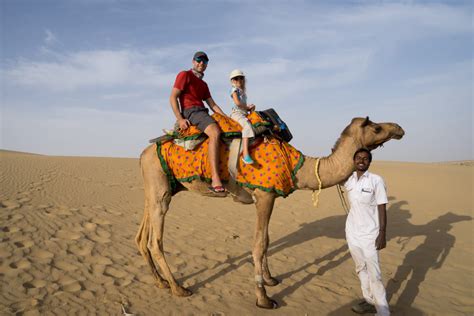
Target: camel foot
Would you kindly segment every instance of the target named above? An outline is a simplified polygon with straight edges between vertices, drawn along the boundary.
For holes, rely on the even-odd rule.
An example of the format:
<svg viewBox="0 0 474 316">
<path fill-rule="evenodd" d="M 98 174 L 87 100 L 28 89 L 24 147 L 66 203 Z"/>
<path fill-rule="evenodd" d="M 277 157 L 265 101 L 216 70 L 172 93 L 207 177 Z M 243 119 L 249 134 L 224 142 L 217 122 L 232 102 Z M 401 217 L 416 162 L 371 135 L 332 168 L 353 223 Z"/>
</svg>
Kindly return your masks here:
<svg viewBox="0 0 474 316">
<path fill-rule="evenodd" d="M 189 290 L 183 287 L 179 286 L 175 288 L 172 288 L 172 294 L 179 297 L 184 297 L 191 296 L 193 294 L 192 291 Z"/>
<path fill-rule="evenodd" d="M 277 302 L 276 301 L 269 298 L 266 298 L 263 303 L 259 303 L 257 299 L 256 305 L 257 307 L 265 309 L 277 309 L 279 306 Z"/>
<path fill-rule="evenodd" d="M 170 288 L 169 282 L 166 280 L 162 280 L 160 281 L 156 281 L 156 284 L 158 288 L 162 289 L 166 289 Z"/>
<path fill-rule="evenodd" d="M 267 286 L 275 286 L 281 283 L 280 282 L 278 279 L 271 277 L 269 278 L 271 279 L 265 279 L 264 277 L 264 284 Z"/>
</svg>

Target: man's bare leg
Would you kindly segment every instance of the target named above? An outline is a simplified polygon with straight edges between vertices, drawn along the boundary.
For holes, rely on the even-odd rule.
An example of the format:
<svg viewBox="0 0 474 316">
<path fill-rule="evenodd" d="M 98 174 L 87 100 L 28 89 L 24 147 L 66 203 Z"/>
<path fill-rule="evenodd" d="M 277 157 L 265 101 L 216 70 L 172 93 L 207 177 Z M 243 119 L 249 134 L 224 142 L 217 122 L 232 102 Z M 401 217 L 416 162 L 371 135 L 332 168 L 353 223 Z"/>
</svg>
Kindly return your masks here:
<svg viewBox="0 0 474 316">
<path fill-rule="evenodd" d="M 223 186 L 218 172 L 218 163 L 219 143 L 220 129 L 216 123 L 214 123 L 205 128 L 204 132 L 209 138 L 209 142 L 208 157 L 210 164 L 211 169 L 212 185 L 214 187 L 219 186 Z"/>
</svg>

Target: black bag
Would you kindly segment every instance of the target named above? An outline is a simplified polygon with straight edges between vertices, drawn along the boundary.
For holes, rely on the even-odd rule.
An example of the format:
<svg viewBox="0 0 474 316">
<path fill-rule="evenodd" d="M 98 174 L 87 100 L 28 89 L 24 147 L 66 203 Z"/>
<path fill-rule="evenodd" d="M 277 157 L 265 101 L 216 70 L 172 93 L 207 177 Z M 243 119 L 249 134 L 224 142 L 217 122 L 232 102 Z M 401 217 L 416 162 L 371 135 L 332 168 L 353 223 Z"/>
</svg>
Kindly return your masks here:
<svg viewBox="0 0 474 316">
<path fill-rule="evenodd" d="M 260 116 L 262 119 L 272 124 L 273 126 L 269 127 L 271 131 L 282 139 L 287 142 L 291 142 L 290 141 L 293 137 L 287 125 L 283 122 L 279 116 L 273 108 L 272 108 L 262 111 L 256 111 Z"/>
</svg>

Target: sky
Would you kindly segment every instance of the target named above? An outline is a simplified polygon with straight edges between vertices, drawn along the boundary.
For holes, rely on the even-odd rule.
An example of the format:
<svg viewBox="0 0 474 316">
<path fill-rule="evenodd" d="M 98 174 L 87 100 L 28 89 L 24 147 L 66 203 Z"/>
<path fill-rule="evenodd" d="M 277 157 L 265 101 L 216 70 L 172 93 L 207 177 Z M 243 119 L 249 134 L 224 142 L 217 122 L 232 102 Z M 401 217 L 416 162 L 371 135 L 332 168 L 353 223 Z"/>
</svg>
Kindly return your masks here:
<svg viewBox="0 0 474 316">
<path fill-rule="evenodd" d="M 373 152 L 375 160 L 426 162 L 473 160 L 473 6 L 471 1 L 275 1 L 244 0 L 198 1 L 42 0 L 0 0 L 1 46 L 0 54 L 1 108 L 0 148 L 52 155 L 126 157 L 138 157 L 151 139 L 163 134 L 162 129 L 172 128 L 175 119 L 169 103 L 169 96 L 177 73 L 191 68 L 194 51 L 207 51 L 210 61 L 204 77 L 217 104 L 229 115 L 232 106 L 228 74 L 237 67 L 246 73 L 248 101 L 261 109 L 274 108 L 289 127 L 294 137 L 291 144 L 308 156 L 326 156 L 351 118 L 369 116 L 373 122 L 396 122 L 407 132 L 403 140 L 393 140 Z"/>
</svg>

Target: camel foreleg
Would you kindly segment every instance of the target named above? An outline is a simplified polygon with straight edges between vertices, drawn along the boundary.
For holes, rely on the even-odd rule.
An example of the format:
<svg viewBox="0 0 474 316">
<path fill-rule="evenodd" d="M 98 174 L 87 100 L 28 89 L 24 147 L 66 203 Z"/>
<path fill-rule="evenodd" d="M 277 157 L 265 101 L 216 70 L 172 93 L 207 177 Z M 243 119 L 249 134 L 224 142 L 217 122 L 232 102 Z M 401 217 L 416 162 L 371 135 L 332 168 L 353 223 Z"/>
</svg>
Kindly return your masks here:
<svg viewBox="0 0 474 316">
<path fill-rule="evenodd" d="M 268 266 L 267 253 L 266 251 L 263 257 L 262 269 L 263 271 L 263 280 L 265 285 L 268 286 L 275 286 L 279 284 L 281 282 L 275 278 L 271 276 L 271 273 Z M 269 241 L 269 237 L 267 235 L 267 241 Z M 268 246 L 267 244 L 267 248 L 268 250 Z"/>
<path fill-rule="evenodd" d="M 268 227 L 274 204 L 275 198 L 274 194 L 258 190 L 254 192 L 256 199 L 257 216 L 255 233 L 254 248 L 252 253 L 254 262 L 255 278 L 256 285 L 255 287 L 257 299 L 256 305 L 259 307 L 269 309 L 277 308 L 278 304 L 274 300 L 270 299 L 266 293 L 264 276 L 266 276 L 270 281 L 271 277 L 265 258 L 269 243 Z"/>
</svg>

